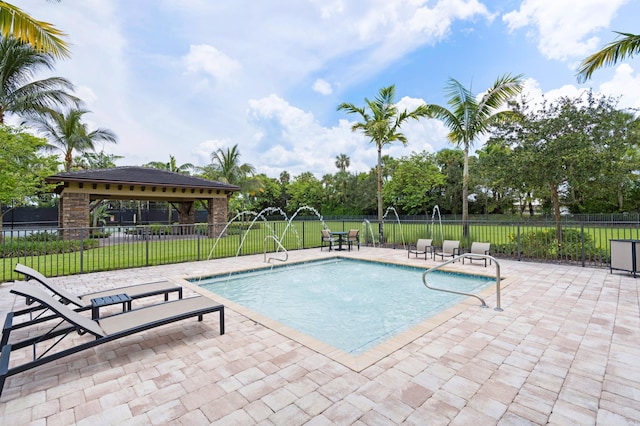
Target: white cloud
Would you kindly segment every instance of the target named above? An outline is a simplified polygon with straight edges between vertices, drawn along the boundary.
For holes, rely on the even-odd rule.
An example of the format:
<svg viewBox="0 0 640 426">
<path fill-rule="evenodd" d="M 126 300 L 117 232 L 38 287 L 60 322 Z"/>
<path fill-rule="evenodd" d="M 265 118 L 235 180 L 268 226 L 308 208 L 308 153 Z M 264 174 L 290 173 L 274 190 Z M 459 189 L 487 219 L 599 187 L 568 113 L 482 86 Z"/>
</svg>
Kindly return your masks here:
<svg viewBox="0 0 640 426">
<path fill-rule="evenodd" d="M 368 171 L 376 161 L 376 151 L 361 134 L 352 132 L 350 123 L 345 120 L 340 120 L 337 126 L 326 127 L 317 122 L 313 114 L 293 106 L 283 99 L 274 94 L 264 98 L 250 101 L 248 114 L 254 127 L 260 129 L 268 146 L 257 156 L 260 164 L 253 164 L 271 176 L 278 176 L 281 170 L 286 170 L 293 176 L 306 171 L 310 171 L 319 178 L 324 174 L 335 172 L 335 157 L 342 153 L 348 153 L 351 158 L 350 172 Z"/>
<path fill-rule="evenodd" d="M 507 24 L 510 31 L 522 28 L 528 28 L 532 29 L 530 36 L 538 39 L 538 47 L 541 53 L 550 59 L 565 60 L 576 57 L 582 57 L 596 50 L 599 46 L 600 40 L 591 34 L 596 30 L 608 27 L 616 11 L 629 0 L 524 0 L 518 9 L 505 14 L 503 19 Z"/>
<path fill-rule="evenodd" d="M 332 93 L 333 91 L 331 84 L 326 81 L 322 79 L 318 79 L 314 82 L 313 87 L 312 87 L 314 91 L 324 95 L 328 95 Z"/>
<path fill-rule="evenodd" d="M 191 45 L 188 53 L 183 59 L 187 74 L 188 73 L 196 74 L 202 72 L 211 76 L 217 79 L 226 79 L 238 72 L 242 68 L 240 64 L 224 53 L 210 45 L 203 44 L 201 45 Z"/>
<path fill-rule="evenodd" d="M 373 95 L 378 88 L 394 83 L 404 92 L 414 96 L 400 99 L 399 106 L 412 109 L 425 99 L 436 103 L 447 76 L 467 72 L 467 57 L 479 56 L 476 73 L 494 65 L 511 67 L 514 59 L 502 53 L 516 37 L 500 35 L 502 28 L 491 23 L 499 6 L 477 0 L 363 0 L 357 3 L 343 0 L 279 0 L 277 11 L 271 2 L 183 0 L 135 0 L 88 0 L 77 3 L 22 0 L 23 8 L 36 18 L 51 22 L 70 35 L 73 58 L 57 62 L 55 73 L 71 80 L 93 114 L 86 115 L 91 125 L 112 129 L 120 138 L 119 144 L 107 146 L 107 151 L 125 157 L 118 165 L 165 161 L 173 154 L 179 163 L 207 164 L 214 149 L 238 145 L 243 159 L 271 177 L 286 169 L 293 175 L 309 170 L 317 176 L 335 172 L 335 157 L 343 153 L 351 157 L 350 171 L 367 171 L 377 163 L 376 147 L 360 133 L 350 131 L 355 117 L 336 112 L 336 105 Z M 511 30 L 531 30 L 550 53 L 562 58 L 562 49 L 579 49 L 598 33 L 591 30 L 607 24 L 623 0 L 571 2 L 560 0 L 546 3 L 522 0 L 506 20 Z M 397 157 L 424 150 L 432 152 L 453 146 L 445 139 L 448 131 L 440 121 L 424 119 L 405 123 L 402 129 L 409 141 L 407 148 L 396 142 L 384 148 L 384 153 Z M 547 95 L 578 93 L 573 75 L 567 78 L 545 68 L 548 63 L 529 46 L 524 46 L 537 62 L 526 73 L 549 85 Z M 620 104 L 638 105 L 638 73 L 622 66 L 608 82 L 598 81 L 600 90 L 625 94 Z M 617 20 L 615 29 L 626 29 Z M 568 58 L 568 62 L 578 60 L 582 55 Z"/>
<path fill-rule="evenodd" d="M 91 87 L 83 86 L 76 86 L 74 92 L 75 96 L 81 99 L 87 108 L 91 109 L 93 104 L 95 104 L 98 98 L 98 97 L 94 91 Z"/>
<path fill-rule="evenodd" d="M 324 19 L 330 18 L 336 15 L 340 14 L 344 11 L 344 7 L 343 0 L 312 0 L 310 1 L 320 8 L 321 12 L 321 17 Z"/>
<path fill-rule="evenodd" d="M 233 146 L 232 140 L 227 139 L 220 140 L 207 140 L 200 143 L 192 150 L 192 154 L 201 159 L 201 164 L 207 164 L 211 163 L 211 157 L 212 153 L 222 148 L 223 149 Z"/>
<path fill-rule="evenodd" d="M 613 78 L 609 81 L 602 83 L 599 87 L 601 92 L 614 96 L 621 96 L 620 100 L 619 107 L 624 108 L 636 108 L 640 109 L 640 73 L 635 73 L 632 67 L 627 64 L 622 64 L 616 68 Z"/>
</svg>

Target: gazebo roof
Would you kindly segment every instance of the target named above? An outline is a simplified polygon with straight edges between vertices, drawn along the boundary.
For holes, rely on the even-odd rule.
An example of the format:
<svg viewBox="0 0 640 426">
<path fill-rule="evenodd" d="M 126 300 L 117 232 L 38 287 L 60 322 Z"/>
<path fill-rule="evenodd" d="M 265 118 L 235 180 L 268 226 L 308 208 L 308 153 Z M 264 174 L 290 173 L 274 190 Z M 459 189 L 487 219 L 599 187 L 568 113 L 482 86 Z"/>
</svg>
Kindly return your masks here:
<svg viewBox="0 0 640 426">
<path fill-rule="evenodd" d="M 112 184 L 129 185 L 151 185 L 159 187 L 170 187 L 187 188 L 210 189 L 220 190 L 232 192 L 241 190 L 238 186 L 158 169 L 132 166 L 104 169 L 95 169 L 58 173 L 47 178 L 46 181 L 53 184 L 67 182 Z"/>
</svg>

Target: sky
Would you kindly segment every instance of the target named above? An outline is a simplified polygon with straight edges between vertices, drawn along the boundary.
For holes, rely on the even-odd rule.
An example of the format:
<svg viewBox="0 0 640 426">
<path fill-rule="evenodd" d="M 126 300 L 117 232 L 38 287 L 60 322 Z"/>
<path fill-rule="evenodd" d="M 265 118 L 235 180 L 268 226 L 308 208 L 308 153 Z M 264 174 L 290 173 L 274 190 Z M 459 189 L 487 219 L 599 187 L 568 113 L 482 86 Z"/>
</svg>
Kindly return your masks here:
<svg viewBox="0 0 640 426">
<path fill-rule="evenodd" d="M 11 2 L 39 20 L 49 22 L 67 34 L 72 57 L 57 62 L 55 70 L 37 77 L 61 76 L 70 80 L 89 111 L 84 117 L 89 129 L 108 128 L 117 134 L 118 144 L 99 144 L 96 150 L 124 157 L 115 163 L 119 166 L 137 166 L 153 161 L 167 162 L 173 156 L 178 164 L 208 165 L 214 151 L 239 146 L 240 162 L 253 165 L 256 171 L 276 179 L 285 170 L 293 177 L 308 171 L 319 177 L 337 172 L 336 157 L 345 153 L 350 159 L 349 173 L 366 172 L 377 165 L 377 148 L 363 135 L 350 129 L 359 118 L 336 109 L 344 101 L 363 108 L 366 98 L 374 99 L 381 88 L 395 85 L 399 110 L 412 109 L 425 102 L 446 106 L 445 86 L 451 77 L 480 94 L 504 74 L 523 75 L 525 94 L 531 99 L 577 96 L 588 90 L 620 98 L 619 108 L 640 108 L 640 56 L 597 71 L 589 82 L 580 85 L 575 76 L 580 61 L 616 39 L 615 31 L 639 34 L 640 1 L 634 0 L 440 0 L 94 0 L 72 1 L 23 0 Z M 382 153 L 397 158 L 424 151 L 431 152 L 454 147 L 447 139 L 448 129 L 438 120 L 426 119 L 408 122 L 401 128 L 409 143 L 387 145 Z M 474 148 L 481 148 L 484 140 L 477 140 Z"/>
</svg>

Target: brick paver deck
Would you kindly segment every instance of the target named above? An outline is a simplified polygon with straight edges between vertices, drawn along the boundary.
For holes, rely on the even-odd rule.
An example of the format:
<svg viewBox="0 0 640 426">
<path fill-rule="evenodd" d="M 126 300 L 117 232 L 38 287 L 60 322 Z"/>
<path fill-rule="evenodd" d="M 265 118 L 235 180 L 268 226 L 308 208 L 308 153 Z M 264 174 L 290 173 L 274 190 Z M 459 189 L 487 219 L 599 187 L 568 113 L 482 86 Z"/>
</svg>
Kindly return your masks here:
<svg viewBox="0 0 640 426">
<path fill-rule="evenodd" d="M 620 425 L 640 424 L 640 315 L 638 281 L 630 275 L 601 269 L 500 260 L 501 272 L 507 284 L 502 293 L 503 312 L 480 308 L 475 298 L 454 309 L 398 346 L 386 345 L 378 359 L 362 362 L 347 359 L 305 343 L 304 337 L 293 339 L 230 307 L 226 311 L 226 334 L 220 337 L 217 315 L 206 315 L 204 321 L 186 320 L 111 342 L 9 378 L 0 399 L 0 425 L 45 424 L 49 425 L 160 424 L 299 425 L 386 425 L 390 424 L 513 425 L 541 424 Z M 262 265 L 263 255 L 55 278 L 56 283 L 77 294 L 139 282 L 210 274 Z M 405 251 L 362 247 L 361 251 L 343 252 L 339 255 L 431 266 L 434 262 L 406 257 Z M 0 315 L 24 304 L 10 292 L 11 283 L 0 285 Z M 317 249 L 290 252 L 290 261 L 333 256 L 337 253 Z M 495 271 L 479 263 L 460 265 L 456 263 L 452 269 L 489 274 Z M 494 295 L 485 298 L 492 307 L 496 305 Z M 16 352 L 15 358 L 29 355 Z"/>
</svg>

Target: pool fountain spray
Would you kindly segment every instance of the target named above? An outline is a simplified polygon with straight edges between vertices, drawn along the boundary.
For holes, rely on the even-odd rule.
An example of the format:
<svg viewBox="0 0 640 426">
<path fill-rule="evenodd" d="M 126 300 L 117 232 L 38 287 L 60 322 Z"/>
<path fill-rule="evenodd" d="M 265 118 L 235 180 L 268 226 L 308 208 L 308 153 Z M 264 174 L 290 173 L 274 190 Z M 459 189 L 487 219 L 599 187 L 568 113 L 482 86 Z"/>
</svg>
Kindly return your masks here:
<svg viewBox="0 0 640 426">
<path fill-rule="evenodd" d="M 435 240 L 435 217 L 436 211 L 438 214 L 438 218 L 440 234 L 440 243 L 441 245 L 444 240 L 442 226 L 441 216 L 439 208 L 438 204 L 437 206 L 436 204 L 432 212 L 431 225 L 431 236 L 432 240 Z"/>
<path fill-rule="evenodd" d="M 386 209 L 385 213 L 382 218 L 382 224 L 384 224 L 384 220 L 390 211 L 393 211 L 395 215 L 398 226 L 399 227 L 402 241 L 403 248 L 406 250 L 407 248 L 405 242 L 402 228 L 398 214 L 396 210 L 393 206 L 391 206 Z"/>
<path fill-rule="evenodd" d="M 364 219 L 362 225 L 364 226 L 365 230 L 364 234 L 365 236 L 365 242 L 368 238 L 367 230 L 370 232 L 372 245 L 375 249 L 375 235 L 372 228 L 370 221 L 368 219 Z"/>
</svg>

